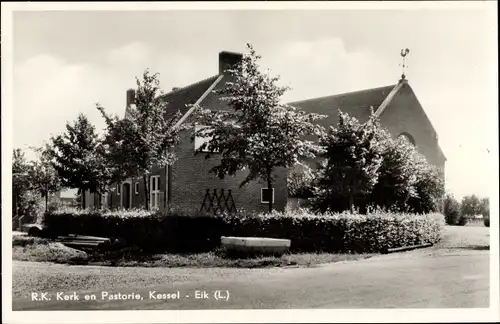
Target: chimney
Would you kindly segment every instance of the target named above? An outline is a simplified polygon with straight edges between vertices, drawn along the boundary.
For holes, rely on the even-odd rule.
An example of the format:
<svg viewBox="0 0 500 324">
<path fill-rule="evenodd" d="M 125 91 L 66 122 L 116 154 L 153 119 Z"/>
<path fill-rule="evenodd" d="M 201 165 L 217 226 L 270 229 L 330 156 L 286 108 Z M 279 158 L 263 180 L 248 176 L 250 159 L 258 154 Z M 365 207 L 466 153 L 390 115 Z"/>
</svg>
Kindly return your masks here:
<svg viewBox="0 0 500 324">
<path fill-rule="evenodd" d="M 227 74 L 226 70 L 231 68 L 241 62 L 243 55 L 240 53 L 231 52 L 225 51 L 223 51 L 219 53 L 219 74 Z"/>
<path fill-rule="evenodd" d="M 135 103 L 135 90 L 133 89 L 128 89 L 126 93 L 126 107 L 128 107 Z"/>
</svg>

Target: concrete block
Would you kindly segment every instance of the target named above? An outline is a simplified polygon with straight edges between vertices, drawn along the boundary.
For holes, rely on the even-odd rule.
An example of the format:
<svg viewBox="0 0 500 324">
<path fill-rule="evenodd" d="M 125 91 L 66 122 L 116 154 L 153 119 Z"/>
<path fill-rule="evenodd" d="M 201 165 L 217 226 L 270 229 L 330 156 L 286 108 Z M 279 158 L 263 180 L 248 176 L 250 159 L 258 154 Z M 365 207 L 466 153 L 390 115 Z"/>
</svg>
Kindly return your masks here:
<svg viewBox="0 0 500 324">
<path fill-rule="evenodd" d="M 264 254 L 281 255 L 287 251 L 290 248 L 291 242 L 289 239 L 277 239 L 273 238 L 251 237 L 221 237 L 221 245 L 229 252 L 233 252 L 247 254 Z"/>
</svg>

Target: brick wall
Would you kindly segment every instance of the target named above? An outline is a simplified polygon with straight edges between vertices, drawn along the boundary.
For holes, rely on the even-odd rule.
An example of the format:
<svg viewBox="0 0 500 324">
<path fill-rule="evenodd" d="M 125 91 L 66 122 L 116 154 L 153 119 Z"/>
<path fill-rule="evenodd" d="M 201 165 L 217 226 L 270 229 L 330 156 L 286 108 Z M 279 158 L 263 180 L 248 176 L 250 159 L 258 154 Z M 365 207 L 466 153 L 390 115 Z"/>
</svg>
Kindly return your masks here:
<svg viewBox="0 0 500 324">
<path fill-rule="evenodd" d="M 249 211 L 267 211 L 268 205 L 261 203 L 261 188 L 267 188 L 267 185 L 261 181 L 254 181 L 241 188 L 238 187 L 248 173 L 242 171 L 233 176 L 227 176 L 222 180 L 209 173 L 209 170 L 218 163 L 219 157 L 214 154 L 208 161 L 205 157 L 205 154 L 194 154 L 194 144 L 187 133 L 182 139 L 176 150 L 178 160 L 172 167 L 172 193 L 171 207 L 182 209 L 192 209 L 199 210 L 204 198 L 207 189 L 225 189 L 226 193 L 230 188 L 237 209 L 243 209 Z M 286 184 L 286 169 L 281 169 L 276 172 L 276 177 L 274 195 L 275 195 L 274 208 L 278 210 L 284 210 L 287 201 Z"/>
<path fill-rule="evenodd" d="M 254 181 L 239 189 L 240 183 L 245 179 L 247 172 L 242 171 L 233 176 L 226 176 L 223 180 L 218 178 L 213 174 L 209 173 L 210 169 L 218 164 L 220 157 L 213 155 L 208 161 L 205 154 L 198 154 L 195 156 L 194 143 L 191 139 L 191 135 L 186 132 L 176 150 L 178 160 L 172 167 L 172 196 L 171 207 L 183 209 L 191 208 L 196 209 L 200 208 L 207 189 L 225 189 L 226 193 L 230 188 L 237 209 L 244 209 L 248 211 L 267 211 L 269 206 L 265 203 L 261 203 L 261 188 L 267 188 L 267 184 L 262 181 Z M 279 210 L 284 210 L 287 203 L 286 178 L 287 169 L 280 169 L 275 172 L 276 179 L 273 185 L 274 189 L 274 201 L 273 208 Z M 230 108 L 224 101 L 220 100 L 220 96 L 215 94 L 209 94 L 202 103 L 202 107 L 212 110 L 229 110 Z M 231 81 L 231 76 L 225 75 L 215 88 L 215 91 L 225 86 L 226 82 Z"/>
</svg>

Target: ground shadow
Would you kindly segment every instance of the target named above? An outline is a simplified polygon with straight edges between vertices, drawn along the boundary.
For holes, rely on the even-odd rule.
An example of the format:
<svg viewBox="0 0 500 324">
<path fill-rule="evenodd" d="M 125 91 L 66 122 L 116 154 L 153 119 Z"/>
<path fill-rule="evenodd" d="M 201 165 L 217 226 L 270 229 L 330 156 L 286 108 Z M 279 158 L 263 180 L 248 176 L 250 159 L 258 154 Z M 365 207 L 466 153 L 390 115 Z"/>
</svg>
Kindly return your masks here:
<svg viewBox="0 0 500 324">
<path fill-rule="evenodd" d="M 467 246 L 457 247 L 458 249 L 469 250 L 476 250 L 480 251 L 485 250 L 490 250 L 490 246 L 488 245 L 471 245 Z"/>
</svg>

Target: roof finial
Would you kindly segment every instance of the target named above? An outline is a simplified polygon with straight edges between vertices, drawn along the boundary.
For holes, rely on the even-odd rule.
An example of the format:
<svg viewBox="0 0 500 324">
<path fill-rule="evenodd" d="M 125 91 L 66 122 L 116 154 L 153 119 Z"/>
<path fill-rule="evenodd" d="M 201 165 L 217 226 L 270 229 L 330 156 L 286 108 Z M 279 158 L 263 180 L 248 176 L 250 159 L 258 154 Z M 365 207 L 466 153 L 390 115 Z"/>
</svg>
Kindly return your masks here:
<svg viewBox="0 0 500 324">
<path fill-rule="evenodd" d="M 406 61 L 406 57 L 409 53 L 409 49 L 407 48 L 401 50 L 402 64 L 399 66 L 402 66 L 402 71 L 401 80 L 405 80 L 405 69 L 407 68 Z"/>
</svg>

